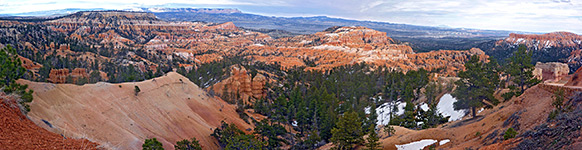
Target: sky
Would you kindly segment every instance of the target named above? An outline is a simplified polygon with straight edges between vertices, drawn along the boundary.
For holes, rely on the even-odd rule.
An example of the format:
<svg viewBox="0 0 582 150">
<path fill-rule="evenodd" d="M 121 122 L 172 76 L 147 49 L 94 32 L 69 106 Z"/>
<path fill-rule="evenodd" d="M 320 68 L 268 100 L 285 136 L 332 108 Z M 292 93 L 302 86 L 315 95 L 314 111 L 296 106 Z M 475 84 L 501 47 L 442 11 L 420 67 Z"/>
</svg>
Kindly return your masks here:
<svg viewBox="0 0 582 150">
<path fill-rule="evenodd" d="M 567 31 L 582 34 L 582 0 L 451 0 L 96 0 L 0 0 L 0 14 L 10 14 L 28 12 L 53 10 L 71 8 L 79 8 L 86 9 L 93 8 L 116 9 L 128 9 L 140 7 L 181 7 L 204 8 L 235 8 L 244 12 L 269 16 L 294 17 L 305 16 L 325 16 L 349 19 L 364 20 L 431 26 L 443 26 L 457 28 L 468 28 L 536 32 L 544 32 Z"/>
</svg>

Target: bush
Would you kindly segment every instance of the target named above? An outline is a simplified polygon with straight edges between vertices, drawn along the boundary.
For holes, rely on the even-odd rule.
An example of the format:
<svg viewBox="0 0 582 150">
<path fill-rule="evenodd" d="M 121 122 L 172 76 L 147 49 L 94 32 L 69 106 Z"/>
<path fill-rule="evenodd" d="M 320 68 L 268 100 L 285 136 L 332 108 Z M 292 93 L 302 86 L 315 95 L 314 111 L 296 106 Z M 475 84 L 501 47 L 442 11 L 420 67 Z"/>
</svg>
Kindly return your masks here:
<svg viewBox="0 0 582 150">
<path fill-rule="evenodd" d="M 139 87 L 136 85 L 134 88 L 135 95 L 137 96 L 140 91 L 141 91 Z"/>
<path fill-rule="evenodd" d="M 508 128 L 505 133 L 503 137 L 504 137 L 504 140 L 508 140 L 507 139 L 513 138 L 517 135 L 517 131 L 516 131 L 512 128 Z"/>
<path fill-rule="evenodd" d="M 548 119 L 551 120 L 555 119 L 555 117 L 561 112 L 559 110 L 555 110 L 553 111 L 548 115 Z"/>
<path fill-rule="evenodd" d="M 164 150 L 162 143 L 161 143 L 155 138 L 151 139 L 147 139 L 145 140 L 143 146 L 142 144 L 142 149 L 145 150 Z"/>
<path fill-rule="evenodd" d="M 188 139 L 181 140 L 183 141 L 178 141 L 174 146 L 176 150 L 202 150 L 202 149 L 201 145 L 200 145 L 198 140 L 194 137 L 191 141 L 186 140 Z"/>
</svg>

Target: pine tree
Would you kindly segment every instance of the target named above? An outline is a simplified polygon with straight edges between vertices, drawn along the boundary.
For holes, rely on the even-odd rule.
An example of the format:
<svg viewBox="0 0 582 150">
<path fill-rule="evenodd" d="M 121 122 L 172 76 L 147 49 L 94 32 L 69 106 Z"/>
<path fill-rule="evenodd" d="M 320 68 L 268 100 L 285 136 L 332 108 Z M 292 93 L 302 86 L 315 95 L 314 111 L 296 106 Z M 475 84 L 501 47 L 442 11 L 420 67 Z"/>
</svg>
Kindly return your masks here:
<svg viewBox="0 0 582 150">
<path fill-rule="evenodd" d="M 198 140 L 194 137 L 190 140 L 192 141 L 188 141 L 187 139 L 181 140 L 183 141 L 178 141 L 174 147 L 177 150 L 202 150 L 202 149 L 201 145 L 200 145 Z"/>
<path fill-rule="evenodd" d="M 151 139 L 147 139 L 145 140 L 143 146 L 142 144 L 142 149 L 145 150 L 164 150 L 163 145 L 162 147 L 162 143 L 161 143 L 155 138 Z"/>
<path fill-rule="evenodd" d="M 388 137 L 392 136 L 395 132 L 395 130 L 393 126 L 389 125 L 385 125 L 383 128 L 384 132 L 388 133 Z"/>
<path fill-rule="evenodd" d="M 525 45 L 521 44 L 520 46 L 519 44 L 518 50 L 514 53 L 512 57 L 509 58 L 509 63 L 506 71 L 510 74 L 513 82 L 518 85 L 519 89 L 519 93 L 516 93 L 516 95 L 519 95 L 523 93 L 527 87 L 531 87 L 532 86 L 538 82 L 537 79 L 533 78 L 533 74 L 534 66 L 532 63 L 532 52 L 527 52 L 527 49 Z"/>
<path fill-rule="evenodd" d="M 20 105 L 23 106 L 25 112 L 31 111 L 30 110 L 28 103 L 33 101 L 32 95 L 33 91 L 28 89 L 27 91 L 28 85 L 22 85 L 15 82 L 17 80 L 23 77 L 26 73 L 26 69 L 20 65 L 22 65 L 21 61 L 18 57 L 16 50 L 9 45 L 8 45 L 0 50 L 0 89 L 4 88 L 3 91 L 7 94 L 15 93 L 21 96 L 22 101 L 19 102 Z"/>
<path fill-rule="evenodd" d="M 364 133 L 361 128 L 362 124 L 361 120 L 356 112 L 351 111 L 345 113 L 341 116 L 336 124 L 336 127 L 331 130 L 332 136 L 329 140 L 334 143 L 338 149 L 342 150 L 347 149 L 352 149 L 354 145 L 359 144 L 363 142 L 363 137 Z"/>
<path fill-rule="evenodd" d="M 458 75 L 461 79 L 454 83 L 459 87 L 452 94 L 453 97 L 457 98 L 458 101 L 454 103 L 454 110 L 466 109 L 470 108 L 472 112 L 474 118 L 476 114 L 476 108 L 483 106 L 483 100 L 486 100 L 490 102 L 494 105 L 498 103 L 497 99 L 492 95 L 495 91 L 496 85 L 499 81 L 498 71 L 497 71 L 495 66 L 496 62 L 490 59 L 490 62 L 487 64 L 481 62 L 479 56 L 473 55 L 467 63 L 465 63 L 465 71 L 458 72 Z"/>
<path fill-rule="evenodd" d="M 367 148 L 367 150 L 380 150 L 381 148 L 379 141 L 379 139 L 378 135 L 375 131 L 375 130 L 374 126 L 370 126 L 369 133 L 368 132 L 368 137 L 366 139 L 367 143 L 365 145 Z"/>
</svg>

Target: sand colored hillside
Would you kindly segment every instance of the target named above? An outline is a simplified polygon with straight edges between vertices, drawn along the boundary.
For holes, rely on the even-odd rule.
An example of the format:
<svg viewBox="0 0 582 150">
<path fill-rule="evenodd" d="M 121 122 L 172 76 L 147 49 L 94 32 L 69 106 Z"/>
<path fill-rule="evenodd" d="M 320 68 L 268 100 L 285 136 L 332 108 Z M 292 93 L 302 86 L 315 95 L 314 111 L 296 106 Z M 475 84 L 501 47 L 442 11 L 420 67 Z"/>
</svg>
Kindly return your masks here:
<svg viewBox="0 0 582 150">
<path fill-rule="evenodd" d="M 172 149 L 176 141 L 196 137 L 204 149 L 218 149 L 214 138 L 210 136 L 213 129 L 220 125 L 221 120 L 236 124 L 242 129 L 252 128 L 237 116 L 234 105 L 230 105 L 219 99 L 213 98 L 186 78 L 176 73 L 172 72 L 164 76 L 142 82 L 114 84 L 105 83 L 89 84 L 81 86 L 69 84 L 60 84 L 40 83 L 20 80 L 19 82 L 27 84 L 34 90 L 34 99 L 29 116 L 36 124 L 43 125 L 40 119 L 48 120 L 55 128 L 44 127 L 56 133 L 71 137 L 85 137 L 90 140 L 112 149 L 141 149 L 141 146 L 146 138 L 156 138 L 163 143 L 165 149 Z M 138 85 L 141 91 L 136 97 L 134 93 L 134 85 Z"/>
<path fill-rule="evenodd" d="M 518 133 L 522 133 L 544 122 L 552 108 L 552 93 L 544 90 L 538 85 L 526 90 L 524 94 L 501 104 L 491 109 L 487 109 L 477 115 L 477 118 L 471 120 L 470 116 L 458 121 L 451 122 L 438 127 L 424 130 L 411 130 L 404 128 L 396 127 L 396 135 L 389 137 L 384 133 L 380 133 L 382 145 L 384 149 L 396 149 L 395 145 L 399 145 L 422 140 L 423 139 L 430 139 L 439 140 L 450 139 L 451 142 L 436 147 L 436 149 L 461 149 L 470 148 L 475 149 L 479 148 L 492 149 L 508 149 L 512 147 L 515 142 L 507 141 L 504 142 L 502 134 L 507 128 L 511 127 L 516 128 Z"/>
<path fill-rule="evenodd" d="M 96 149 L 98 145 L 97 144 L 84 139 L 80 139 L 66 138 L 60 135 L 48 131 L 38 126 L 24 116 L 16 105 L 16 101 L 0 92 L 0 149 L 11 149 L 15 150 L 22 149 L 33 149 L 37 150 L 52 149 Z"/>
</svg>

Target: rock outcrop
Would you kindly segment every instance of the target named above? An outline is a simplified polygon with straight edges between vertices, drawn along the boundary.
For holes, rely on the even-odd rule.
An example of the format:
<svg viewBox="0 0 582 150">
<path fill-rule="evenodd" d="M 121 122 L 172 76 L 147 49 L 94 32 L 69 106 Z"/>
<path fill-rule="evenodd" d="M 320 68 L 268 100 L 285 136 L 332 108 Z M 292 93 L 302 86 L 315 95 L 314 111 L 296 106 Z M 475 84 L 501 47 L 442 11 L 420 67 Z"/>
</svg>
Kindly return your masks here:
<svg viewBox="0 0 582 150">
<path fill-rule="evenodd" d="M 510 34 L 508 38 L 489 43 L 482 44 L 480 48 L 484 50 L 489 55 L 497 59 L 501 62 L 510 57 L 517 49 L 519 45 L 525 45 L 528 51 L 532 53 L 532 61 L 537 62 L 558 62 L 567 63 L 570 67 L 570 72 L 573 72 L 582 65 L 580 57 L 580 49 L 582 49 L 582 35 L 566 32 L 552 32 L 554 33 L 538 34 Z"/>
<path fill-rule="evenodd" d="M 497 42 L 499 44 L 507 43 L 512 45 L 516 45 L 523 44 L 535 50 L 541 50 L 545 48 L 558 47 L 579 47 L 582 43 L 582 36 L 573 33 L 567 32 L 552 32 L 554 33 L 538 34 L 518 34 L 512 33 L 506 38 Z"/>
<path fill-rule="evenodd" d="M 52 83 L 66 83 L 66 79 L 69 75 L 69 69 L 65 69 L 67 68 L 63 69 L 51 69 L 49 76 L 49 78 L 47 80 Z"/>
<path fill-rule="evenodd" d="M 266 95 L 265 85 L 268 79 L 265 76 L 258 73 L 254 78 L 250 75 L 244 67 L 239 65 L 235 65 L 230 67 L 230 74 L 228 78 L 220 82 L 213 85 L 209 89 L 220 95 L 224 98 L 226 98 L 230 100 L 235 99 L 240 99 L 249 104 L 255 99 L 259 99 L 265 97 Z"/>
<path fill-rule="evenodd" d="M 76 68 L 71 71 L 73 72 L 70 72 L 70 70 L 66 68 L 62 69 L 51 69 L 49 76 L 49 77 L 47 80 L 52 83 L 67 83 L 67 78 L 71 77 L 69 78 L 73 79 L 71 81 L 72 83 L 76 83 L 77 80 L 81 78 L 85 78 L 87 79 L 89 78 L 89 74 L 87 72 L 85 68 Z"/>
<path fill-rule="evenodd" d="M 562 76 L 568 75 L 568 74 L 570 70 L 567 64 L 557 62 L 553 62 L 545 63 L 537 62 L 535 66 L 535 70 L 533 72 L 534 77 L 538 79 L 543 81 L 550 80 L 560 80 Z"/>
<path fill-rule="evenodd" d="M 267 81 L 267 79 L 264 75 L 260 74 L 257 74 L 252 80 L 251 89 L 252 92 L 252 96 L 257 99 L 261 99 L 265 97 L 266 97 L 265 85 Z"/>
</svg>

